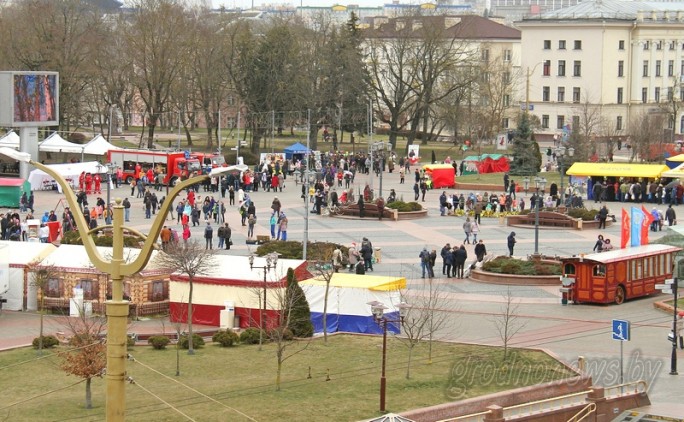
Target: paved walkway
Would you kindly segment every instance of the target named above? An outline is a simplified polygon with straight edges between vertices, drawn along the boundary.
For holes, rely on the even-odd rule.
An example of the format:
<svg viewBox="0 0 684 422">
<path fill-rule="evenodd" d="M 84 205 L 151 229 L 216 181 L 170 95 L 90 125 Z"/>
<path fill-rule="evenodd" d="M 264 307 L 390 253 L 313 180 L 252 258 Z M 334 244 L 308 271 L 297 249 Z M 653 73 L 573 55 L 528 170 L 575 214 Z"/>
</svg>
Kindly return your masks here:
<svg viewBox="0 0 684 422">
<path fill-rule="evenodd" d="M 610 339 L 610 323 L 613 317 L 632 321 L 632 340 L 624 345 L 625 367 L 625 381 L 644 377 L 652 381 L 650 393 L 653 401 L 676 402 L 680 400 L 681 384 L 679 377 L 669 375 L 670 344 L 666 339 L 671 318 L 652 307 L 653 298 L 630 301 L 620 306 L 561 306 L 557 287 L 513 286 L 509 289 L 519 309 L 520 321 L 525 324 L 511 343 L 517 346 L 546 348 L 572 363 L 580 355 L 587 357 L 594 365 L 593 375 L 607 384 L 617 383 L 615 365 L 620 359 L 618 343 Z M 439 217 L 438 200 L 441 190 L 428 191 L 425 204 L 430 214 L 424 219 L 405 221 L 339 219 L 309 214 L 309 241 L 359 242 L 365 236 L 382 249 L 382 261 L 375 265 L 375 274 L 399 275 L 407 277 L 410 294 L 421 295 L 425 290 L 424 280 L 420 278 L 419 252 L 424 246 L 439 251 L 445 243 L 460 244 L 463 239 L 462 226 L 464 219 L 450 216 Z M 453 317 L 453 323 L 441 333 L 444 339 L 497 345 L 502 343 L 493 323 L 501 314 L 507 287 L 477 283 L 473 281 L 437 278 L 435 282 L 446 299 L 444 311 Z M 278 196 L 289 219 L 288 239 L 303 239 L 305 209 L 301 197 L 301 187 L 288 177 L 284 192 L 257 192 L 249 194 L 256 204 L 258 219 L 256 234 L 268 234 L 269 208 L 274 195 Z M 619 222 L 604 230 L 548 230 L 542 228 L 539 232 L 539 251 L 548 255 L 568 255 L 590 252 L 599 233 L 619 244 Z M 4 311 L 0 317 L 0 349 L 30 343 L 37 331 L 37 315 Z M 483 239 L 490 254 L 506 254 L 506 238 L 512 229 L 500 225 L 498 219 L 483 218 L 479 238 Z M 219 254 L 248 255 L 254 248 L 246 244 L 246 227 L 241 226 L 237 207 L 227 206 L 226 218 L 233 230 L 234 247 Z M 411 177 L 407 177 L 407 184 L 399 184 L 399 174 L 383 173 L 383 194 L 394 188 L 399 199 L 411 200 L 413 196 Z M 524 257 L 534 252 L 534 228 L 515 228 L 517 235 L 516 256 Z M 55 208 L 62 196 L 55 192 L 36 192 L 36 216 Z M 133 202 L 130 226 L 146 233 L 150 220 L 145 220 L 141 199 L 128 197 Z M 141 321 L 133 323 L 130 331 L 140 333 L 161 331 L 162 323 L 158 321 Z M 130 187 L 113 189 L 112 198 L 130 196 Z M 60 330 L 59 318 L 47 317 L 47 329 Z M 609 210 L 619 218 L 623 204 L 608 203 Z M 192 229 L 192 239 L 202 239 L 203 225 Z M 355 191 L 363 188 L 368 176 L 357 176 Z M 163 328 L 169 333 L 175 329 L 166 321 Z M 474 256 L 472 245 L 466 245 L 471 260 Z M 664 231 L 651 234 L 652 239 L 664 235 Z M 684 207 L 677 207 L 677 212 L 684 216 Z M 198 199 L 211 194 L 200 191 Z M 377 191 L 379 184 L 376 178 L 372 183 Z M 88 202 L 94 203 L 97 196 L 91 195 Z M 586 206 L 595 207 L 599 205 L 588 201 Z M 178 229 L 174 219 L 168 223 Z M 680 360 L 684 360 L 684 354 L 679 351 Z M 160 199 L 166 191 L 158 192 Z M 684 361 L 680 365 L 684 375 Z M 101 196 L 106 199 L 106 191 Z"/>
</svg>

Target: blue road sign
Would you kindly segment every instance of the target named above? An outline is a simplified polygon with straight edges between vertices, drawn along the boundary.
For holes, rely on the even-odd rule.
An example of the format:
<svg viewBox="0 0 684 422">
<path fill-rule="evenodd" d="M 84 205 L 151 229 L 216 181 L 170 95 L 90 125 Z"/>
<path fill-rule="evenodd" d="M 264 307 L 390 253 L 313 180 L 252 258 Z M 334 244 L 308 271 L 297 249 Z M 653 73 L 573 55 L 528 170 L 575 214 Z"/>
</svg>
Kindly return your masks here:
<svg viewBox="0 0 684 422">
<path fill-rule="evenodd" d="M 630 341 L 630 322 L 625 320 L 618 320 L 614 319 L 612 322 L 612 339 L 620 341 Z"/>
</svg>

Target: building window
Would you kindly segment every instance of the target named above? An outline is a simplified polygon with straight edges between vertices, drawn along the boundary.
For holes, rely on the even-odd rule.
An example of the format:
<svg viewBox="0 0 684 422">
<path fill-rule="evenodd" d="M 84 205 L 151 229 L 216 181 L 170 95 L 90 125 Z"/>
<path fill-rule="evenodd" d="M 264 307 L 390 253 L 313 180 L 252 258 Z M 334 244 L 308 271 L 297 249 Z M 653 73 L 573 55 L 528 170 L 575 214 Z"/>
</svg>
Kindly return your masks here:
<svg viewBox="0 0 684 422">
<path fill-rule="evenodd" d="M 99 300 L 99 285 L 97 281 L 89 279 L 81 279 L 79 285 L 83 289 L 84 299 L 87 300 Z"/>
<path fill-rule="evenodd" d="M 542 116 L 541 122 L 542 128 L 547 129 L 549 128 L 549 115 L 542 115 Z"/>
<path fill-rule="evenodd" d="M 46 297 L 57 298 L 62 297 L 62 280 L 52 278 L 48 280 L 44 293 Z"/>
<path fill-rule="evenodd" d="M 649 50 L 650 46 L 650 41 L 646 41 L 644 44 L 644 48 L 643 49 L 645 50 Z"/>
<path fill-rule="evenodd" d="M 624 62 L 625 61 L 622 60 L 618 61 L 618 77 L 624 77 Z"/>
<path fill-rule="evenodd" d="M 156 280 L 151 282 L 148 286 L 148 302 L 156 302 L 163 301 L 168 299 L 168 282 L 161 280 Z"/>
<path fill-rule="evenodd" d="M 503 99 L 503 103 L 504 107 L 509 107 L 510 105 L 510 95 L 508 94 L 504 94 Z"/>
<path fill-rule="evenodd" d="M 648 93 L 647 88 L 642 88 L 642 103 L 647 103 L 648 97 L 647 98 Z"/>
<path fill-rule="evenodd" d="M 673 101 L 674 97 L 674 90 L 672 87 L 668 87 L 667 90 L 667 100 L 669 101 Z"/>
<path fill-rule="evenodd" d="M 549 60 L 547 60 L 543 62 L 543 76 L 550 76 L 550 71 L 551 61 Z"/>
<path fill-rule="evenodd" d="M 506 129 L 509 128 L 509 118 L 503 118 L 502 121 L 502 128 Z"/>
<path fill-rule="evenodd" d="M 503 60 L 506 62 L 510 62 L 512 59 L 512 51 L 508 49 L 504 50 Z"/>
<path fill-rule="evenodd" d="M 656 47 L 656 50 L 662 50 L 662 41 L 657 41 L 659 42 L 655 43 Z"/>
<path fill-rule="evenodd" d="M 670 77 L 674 76 L 674 60 L 669 60 L 668 63 L 668 77 Z"/>
<path fill-rule="evenodd" d="M 579 87 L 574 87 L 573 90 L 573 103 L 579 103 L 581 100 L 581 91 Z"/>
<path fill-rule="evenodd" d="M 660 87 L 655 87 L 654 94 L 654 100 L 656 103 L 660 102 Z"/>
<path fill-rule="evenodd" d="M 623 89 L 624 88 L 620 87 L 618 88 L 617 89 L 617 104 L 622 104 L 623 102 Z"/>
<path fill-rule="evenodd" d="M 682 117 L 680 119 L 680 133 L 684 133 L 684 115 L 682 115 Z"/>
<path fill-rule="evenodd" d="M 684 87 L 680 87 L 680 89 L 679 100 L 680 100 L 684 99 Z"/>
<path fill-rule="evenodd" d="M 622 116 L 617 116 L 616 125 L 616 129 L 617 131 L 621 131 L 623 128 L 623 120 Z"/>
<path fill-rule="evenodd" d="M 618 47 L 619 50 L 624 50 L 625 48 L 625 41 L 623 40 L 619 40 Z"/>
<path fill-rule="evenodd" d="M 582 41 L 580 40 L 575 40 L 574 43 L 574 50 L 581 50 L 582 48 Z"/>
<path fill-rule="evenodd" d="M 656 77 L 660 77 L 661 75 L 661 60 L 656 60 L 655 67 L 655 75 Z"/>
<path fill-rule="evenodd" d="M 581 118 L 577 115 L 573 115 L 575 116 L 572 116 L 572 127 L 574 127 L 579 128 L 580 124 L 579 125 L 580 119 Z"/>
<path fill-rule="evenodd" d="M 231 95 L 229 95 L 226 101 L 228 106 L 234 106 L 235 104 L 235 97 Z"/>
<path fill-rule="evenodd" d="M 577 77 L 581 76 L 581 61 L 574 61 L 573 66 L 573 74 L 576 78 Z"/>
<path fill-rule="evenodd" d="M 565 60 L 559 60 L 558 63 L 558 76 L 565 76 Z"/>
<path fill-rule="evenodd" d="M 564 123 L 564 116 L 562 115 L 558 115 L 557 118 L 557 129 L 563 129 Z"/>
<path fill-rule="evenodd" d="M 550 50 L 551 48 L 551 40 L 544 40 L 543 43 L 543 49 L 546 50 Z"/>
<path fill-rule="evenodd" d="M 563 87 L 558 87 L 557 94 L 557 101 L 559 102 L 563 102 L 566 100 L 564 99 L 565 93 L 565 88 Z"/>
<path fill-rule="evenodd" d="M 558 46 L 559 50 L 565 50 L 566 48 L 566 41 L 564 40 L 559 40 L 559 42 Z"/>
<path fill-rule="evenodd" d="M 543 87 L 542 101 L 546 102 L 550 101 L 550 87 L 546 86 Z"/>
<path fill-rule="evenodd" d="M 649 64 L 648 60 L 644 60 L 643 63 L 643 69 L 642 76 L 644 77 L 648 77 L 648 70 Z"/>
<path fill-rule="evenodd" d="M 671 40 L 669 49 L 671 50 L 675 50 L 676 48 L 676 42 Z"/>
<path fill-rule="evenodd" d="M 482 49 L 481 52 L 481 60 L 484 62 L 488 62 L 489 60 L 489 49 Z"/>
<path fill-rule="evenodd" d="M 502 81 L 504 85 L 510 84 L 511 78 L 510 72 L 506 72 L 508 71 L 502 73 Z"/>
</svg>

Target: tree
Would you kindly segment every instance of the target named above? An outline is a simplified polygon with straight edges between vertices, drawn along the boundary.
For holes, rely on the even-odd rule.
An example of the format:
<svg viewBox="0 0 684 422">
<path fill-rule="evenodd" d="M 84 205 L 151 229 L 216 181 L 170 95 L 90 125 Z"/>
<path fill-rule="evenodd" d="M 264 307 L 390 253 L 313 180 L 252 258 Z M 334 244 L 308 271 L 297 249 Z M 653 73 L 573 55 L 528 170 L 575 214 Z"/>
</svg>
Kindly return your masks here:
<svg viewBox="0 0 684 422">
<path fill-rule="evenodd" d="M 159 252 L 155 258 L 155 262 L 161 267 L 170 271 L 187 275 L 189 288 L 188 297 L 187 319 L 189 344 L 188 352 L 189 356 L 195 354 L 192 340 L 193 336 L 193 299 L 194 279 L 199 274 L 205 273 L 215 265 L 215 253 L 213 249 L 207 249 L 197 241 L 190 241 L 184 244 L 180 242 L 173 242 L 168 245 L 166 252 Z"/>
<path fill-rule="evenodd" d="M 328 331 L 327 322 L 328 312 L 327 314 L 330 283 L 335 271 L 334 266 L 332 263 L 332 254 L 328 249 L 326 252 L 327 258 L 318 262 L 314 263 L 312 271 L 316 276 L 322 278 L 325 282 L 324 305 L 322 319 L 324 341 L 327 345 Z"/>
<path fill-rule="evenodd" d="M 519 304 L 515 299 L 509 287 L 503 296 L 504 302 L 500 310 L 500 313 L 495 317 L 494 322 L 496 329 L 503 344 L 504 349 L 503 358 L 504 362 L 508 359 L 509 345 L 513 337 L 526 325 L 524 321 L 522 321 L 519 315 Z"/>
<path fill-rule="evenodd" d="M 541 154 L 537 143 L 534 138 L 534 134 L 531 128 L 529 116 L 526 112 L 520 114 L 518 121 L 517 129 L 514 136 L 513 143 L 513 150 L 512 152 L 513 158 L 510 163 L 510 175 L 524 176 L 537 175 L 541 168 L 542 160 Z"/>
<path fill-rule="evenodd" d="M 663 128 L 667 120 L 667 116 L 663 113 L 655 113 L 643 112 L 630 121 L 629 129 L 631 150 L 630 157 L 630 162 L 638 157 L 643 161 L 647 161 L 654 158 L 663 158 L 661 157 L 653 157 L 651 153 L 651 147 L 662 144 Z"/>
<path fill-rule="evenodd" d="M 313 336 L 313 325 L 311 321 L 310 308 L 304 292 L 298 283 L 295 276 L 294 271 L 290 268 L 287 273 L 287 287 L 285 304 L 290 308 L 284 310 L 291 320 L 288 326 L 292 331 L 293 335 L 301 338 Z"/>
<path fill-rule="evenodd" d="M 39 261 L 35 261 L 26 266 L 31 275 L 31 284 L 38 289 L 40 322 L 39 327 L 39 341 L 38 354 L 42 356 L 43 350 L 44 322 L 44 303 L 45 291 L 47 290 L 50 280 L 59 279 L 59 272 L 53 265 L 41 266 Z"/>
<path fill-rule="evenodd" d="M 106 364 L 106 346 L 103 341 L 104 328 L 106 324 L 105 318 L 98 316 L 87 316 L 81 307 L 78 317 L 66 319 L 67 328 L 71 335 L 69 342 L 70 350 L 58 353 L 62 360 L 61 367 L 66 373 L 85 379 L 85 408 L 92 409 L 92 401 L 91 382 L 94 377 L 102 377 Z"/>
</svg>

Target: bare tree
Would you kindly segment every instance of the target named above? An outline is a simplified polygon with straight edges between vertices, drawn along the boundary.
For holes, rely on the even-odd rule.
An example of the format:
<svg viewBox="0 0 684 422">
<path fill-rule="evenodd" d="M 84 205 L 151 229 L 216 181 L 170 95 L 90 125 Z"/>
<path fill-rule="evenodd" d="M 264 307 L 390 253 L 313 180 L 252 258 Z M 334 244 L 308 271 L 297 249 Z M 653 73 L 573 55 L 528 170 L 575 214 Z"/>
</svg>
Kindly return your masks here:
<svg viewBox="0 0 684 422">
<path fill-rule="evenodd" d="M 631 150 L 630 161 L 632 161 L 638 157 L 644 162 L 650 159 L 651 146 L 661 144 L 662 140 L 663 128 L 667 118 L 666 114 L 662 113 L 655 113 L 643 112 L 630 121 L 629 129 Z"/>
<path fill-rule="evenodd" d="M 190 241 L 187 243 L 173 242 L 168 245 L 166 252 L 159 252 L 155 258 L 155 263 L 161 267 L 171 271 L 187 275 L 189 288 L 187 320 L 188 328 L 188 344 L 189 342 L 188 355 L 194 355 L 193 338 L 193 296 L 194 280 L 197 275 L 206 272 L 215 265 L 215 253 L 213 249 L 207 249 L 197 241 Z"/>
<path fill-rule="evenodd" d="M 499 313 L 494 319 L 494 323 L 500 338 L 502 340 L 504 349 L 503 359 L 505 362 L 508 358 L 508 351 L 510 342 L 513 338 L 526 324 L 519 316 L 519 302 L 515 299 L 509 287 L 503 296 L 504 302 Z"/>
<path fill-rule="evenodd" d="M 314 263 L 310 267 L 311 272 L 317 277 L 325 281 L 325 288 L 322 320 L 323 328 L 324 343 L 327 344 L 328 335 L 327 318 L 328 300 L 331 280 L 335 272 L 335 263 L 333 262 L 332 253 L 328 250 L 326 250 L 325 255 L 330 255 L 319 261 Z"/>
<path fill-rule="evenodd" d="M 50 280 L 59 279 L 59 271 L 52 265 L 41 266 L 39 261 L 34 261 L 27 265 L 27 268 L 31 275 L 31 283 L 38 291 L 40 323 L 39 326 L 39 341 L 38 354 L 42 356 L 43 350 L 44 320 L 44 302 L 45 294 L 49 284 Z"/>
<path fill-rule="evenodd" d="M 62 358 L 61 367 L 66 373 L 85 379 L 85 408 L 92 409 L 92 401 L 91 382 L 94 377 L 102 377 L 106 364 L 106 346 L 103 340 L 106 318 L 99 316 L 88 316 L 81 306 L 78 317 L 71 317 L 66 320 L 66 326 L 71 335 L 68 343 L 72 348 L 57 354 Z"/>
</svg>

